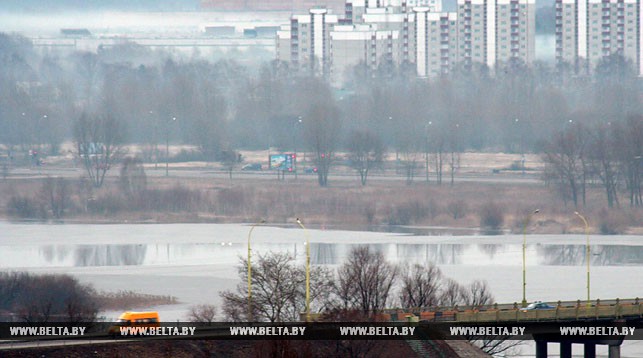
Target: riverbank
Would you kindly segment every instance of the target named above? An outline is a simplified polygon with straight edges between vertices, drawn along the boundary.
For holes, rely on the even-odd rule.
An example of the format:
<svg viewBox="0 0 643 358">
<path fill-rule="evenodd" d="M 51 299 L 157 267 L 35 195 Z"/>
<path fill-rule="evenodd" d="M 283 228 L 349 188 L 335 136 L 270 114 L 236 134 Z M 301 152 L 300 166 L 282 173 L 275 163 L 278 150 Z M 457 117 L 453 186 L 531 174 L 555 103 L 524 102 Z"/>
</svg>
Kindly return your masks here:
<svg viewBox="0 0 643 358">
<path fill-rule="evenodd" d="M 423 235 L 451 231 L 453 235 L 484 233 L 534 233 L 544 234 L 584 233 L 584 223 L 573 212 L 578 210 L 588 221 L 590 233 L 613 234 L 643 234 L 643 209 L 624 205 L 620 208 L 608 208 L 603 189 L 597 184 L 589 186 L 585 205 L 577 209 L 554 184 L 547 185 L 540 179 L 545 166 L 538 155 L 527 154 L 523 165 L 519 154 L 493 153 L 462 153 L 452 184 L 447 172 L 439 185 L 434 172 L 427 174 L 420 164 L 411 183 L 393 160 L 388 160 L 377 170 L 371 172 L 366 186 L 361 185 L 355 171 L 345 164 L 346 153 L 337 153 L 339 160 L 332 168 L 328 187 L 319 187 L 314 173 L 287 174 L 281 181 L 272 170 L 244 171 L 237 168 L 230 174 L 218 163 L 190 162 L 171 162 L 168 166 L 146 162 L 135 171 L 123 173 L 118 167 L 108 171 L 104 185 L 97 189 L 84 177 L 85 171 L 76 164 L 68 146 L 64 156 L 48 157 L 43 167 L 14 167 L 0 183 L 0 220 L 64 223 L 254 223 L 263 219 L 272 225 L 292 225 L 297 216 L 313 227 L 374 231 L 418 232 Z M 243 151 L 242 155 L 246 163 L 263 163 L 270 151 Z M 311 154 L 300 153 L 300 168 L 312 168 Z M 170 153 L 176 156 L 195 149 L 183 146 L 170 146 Z M 540 213 L 532 216 L 525 228 L 525 221 L 536 208 Z M 131 147 L 131 153 L 139 153 L 141 148 Z"/>
<path fill-rule="evenodd" d="M 428 234 L 432 232 L 455 230 L 455 234 L 496 233 L 522 233 L 527 217 L 536 209 L 540 209 L 538 215 L 532 215 L 526 228 L 527 232 L 543 234 L 584 233 L 584 223 L 574 214 L 574 205 L 566 204 L 553 189 L 543 184 L 528 184 L 518 181 L 488 182 L 484 181 L 445 183 L 441 185 L 417 179 L 409 185 L 402 180 L 391 180 L 373 177 L 366 186 L 360 186 L 356 180 L 336 180 L 328 187 L 318 187 L 314 178 L 301 176 L 297 179 L 289 177 L 285 180 L 247 176 L 237 178 L 165 177 L 146 177 L 145 186 L 134 191 L 124 190 L 117 178 L 109 178 L 101 188 L 96 189 L 81 179 L 46 179 L 38 178 L 0 181 L 0 208 L 0 219 L 14 221 L 70 223 L 252 223 L 264 220 L 273 225 L 292 224 L 297 216 L 313 227 L 376 231 L 418 231 Z M 605 206 L 601 188 L 589 188 L 586 209 L 579 210 L 588 220 L 590 233 L 615 234 L 643 234 L 643 210 L 634 208 L 610 209 Z M 54 215 L 57 209 L 60 217 Z"/>
</svg>

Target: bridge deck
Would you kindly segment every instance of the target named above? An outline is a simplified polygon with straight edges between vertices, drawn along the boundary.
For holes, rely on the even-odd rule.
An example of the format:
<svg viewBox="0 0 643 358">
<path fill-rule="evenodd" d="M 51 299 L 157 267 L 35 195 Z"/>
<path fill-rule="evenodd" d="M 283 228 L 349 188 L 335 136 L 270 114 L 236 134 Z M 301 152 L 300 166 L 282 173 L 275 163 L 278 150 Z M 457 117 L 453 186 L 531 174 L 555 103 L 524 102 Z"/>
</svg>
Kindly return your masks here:
<svg viewBox="0 0 643 358">
<path fill-rule="evenodd" d="M 553 309 L 546 309 L 526 310 L 521 308 L 516 304 L 497 304 L 489 306 L 443 308 L 445 307 L 406 309 L 390 309 L 377 316 L 380 321 L 400 321 L 407 320 L 409 316 L 414 316 L 421 321 L 445 321 L 468 322 L 505 322 L 528 321 L 551 321 L 617 319 L 625 317 L 643 317 L 643 303 L 638 298 L 624 300 L 618 299 L 605 301 L 597 300 L 590 303 L 578 301 L 556 302 Z"/>
</svg>

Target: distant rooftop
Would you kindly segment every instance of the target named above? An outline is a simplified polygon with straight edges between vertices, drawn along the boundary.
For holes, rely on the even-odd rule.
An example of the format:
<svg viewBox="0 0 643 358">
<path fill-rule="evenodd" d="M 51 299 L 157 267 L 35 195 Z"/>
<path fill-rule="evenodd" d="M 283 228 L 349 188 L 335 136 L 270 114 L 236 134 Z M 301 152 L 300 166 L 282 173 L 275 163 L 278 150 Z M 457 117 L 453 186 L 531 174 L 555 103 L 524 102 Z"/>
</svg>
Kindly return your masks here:
<svg viewBox="0 0 643 358">
<path fill-rule="evenodd" d="M 62 28 L 60 31 L 62 35 L 67 36 L 91 36 L 91 32 L 88 29 L 84 28 Z"/>
</svg>

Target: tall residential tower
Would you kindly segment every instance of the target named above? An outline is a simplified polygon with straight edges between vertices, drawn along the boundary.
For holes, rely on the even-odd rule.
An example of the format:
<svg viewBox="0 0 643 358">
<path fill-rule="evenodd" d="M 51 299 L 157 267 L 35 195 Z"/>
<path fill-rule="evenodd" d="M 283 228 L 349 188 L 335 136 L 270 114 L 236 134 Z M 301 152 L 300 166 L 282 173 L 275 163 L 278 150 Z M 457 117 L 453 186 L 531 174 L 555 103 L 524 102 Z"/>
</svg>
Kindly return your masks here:
<svg viewBox="0 0 643 358">
<path fill-rule="evenodd" d="M 396 66 L 414 69 L 419 77 L 432 77 L 447 74 L 459 66 L 471 69 L 474 65 L 487 67 L 493 71 L 496 66 L 503 66 L 513 61 L 529 64 L 533 62 L 535 40 L 535 0 L 458 0 L 458 11 L 451 13 L 440 11 L 442 7 L 440 0 L 348 0 L 342 16 L 333 15 L 324 8 L 313 8 L 308 15 L 292 15 L 290 27 L 279 31 L 277 37 L 277 55 L 279 60 L 290 62 L 294 68 L 328 76 L 334 83 L 343 82 L 346 72 L 357 66 L 364 66 L 371 71 L 386 66 L 383 70 Z"/>
<path fill-rule="evenodd" d="M 556 59 L 559 66 L 570 66 L 574 72 L 580 75 L 585 75 L 591 73 L 600 61 L 614 54 L 620 55 L 633 64 L 639 74 L 643 74 L 643 50 L 641 29 L 643 25 L 642 8 L 643 0 L 556 0 Z"/>
</svg>

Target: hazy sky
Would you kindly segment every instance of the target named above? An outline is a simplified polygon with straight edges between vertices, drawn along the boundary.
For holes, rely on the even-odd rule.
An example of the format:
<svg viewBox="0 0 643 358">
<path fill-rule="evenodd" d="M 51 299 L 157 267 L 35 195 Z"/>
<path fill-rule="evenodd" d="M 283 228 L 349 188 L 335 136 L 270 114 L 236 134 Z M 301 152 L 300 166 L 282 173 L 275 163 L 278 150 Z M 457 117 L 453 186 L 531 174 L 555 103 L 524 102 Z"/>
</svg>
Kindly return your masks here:
<svg viewBox="0 0 643 358">
<path fill-rule="evenodd" d="M 190 10 L 194 10 L 198 9 L 200 0 L 58 0 L 54 1 L 46 0 L 2 0 L 0 7 L 0 11 L 5 10 L 43 12 L 55 10 L 103 10 L 107 9 L 116 10 L 140 10 L 157 11 L 162 10 L 167 11 Z"/>
</svg>

